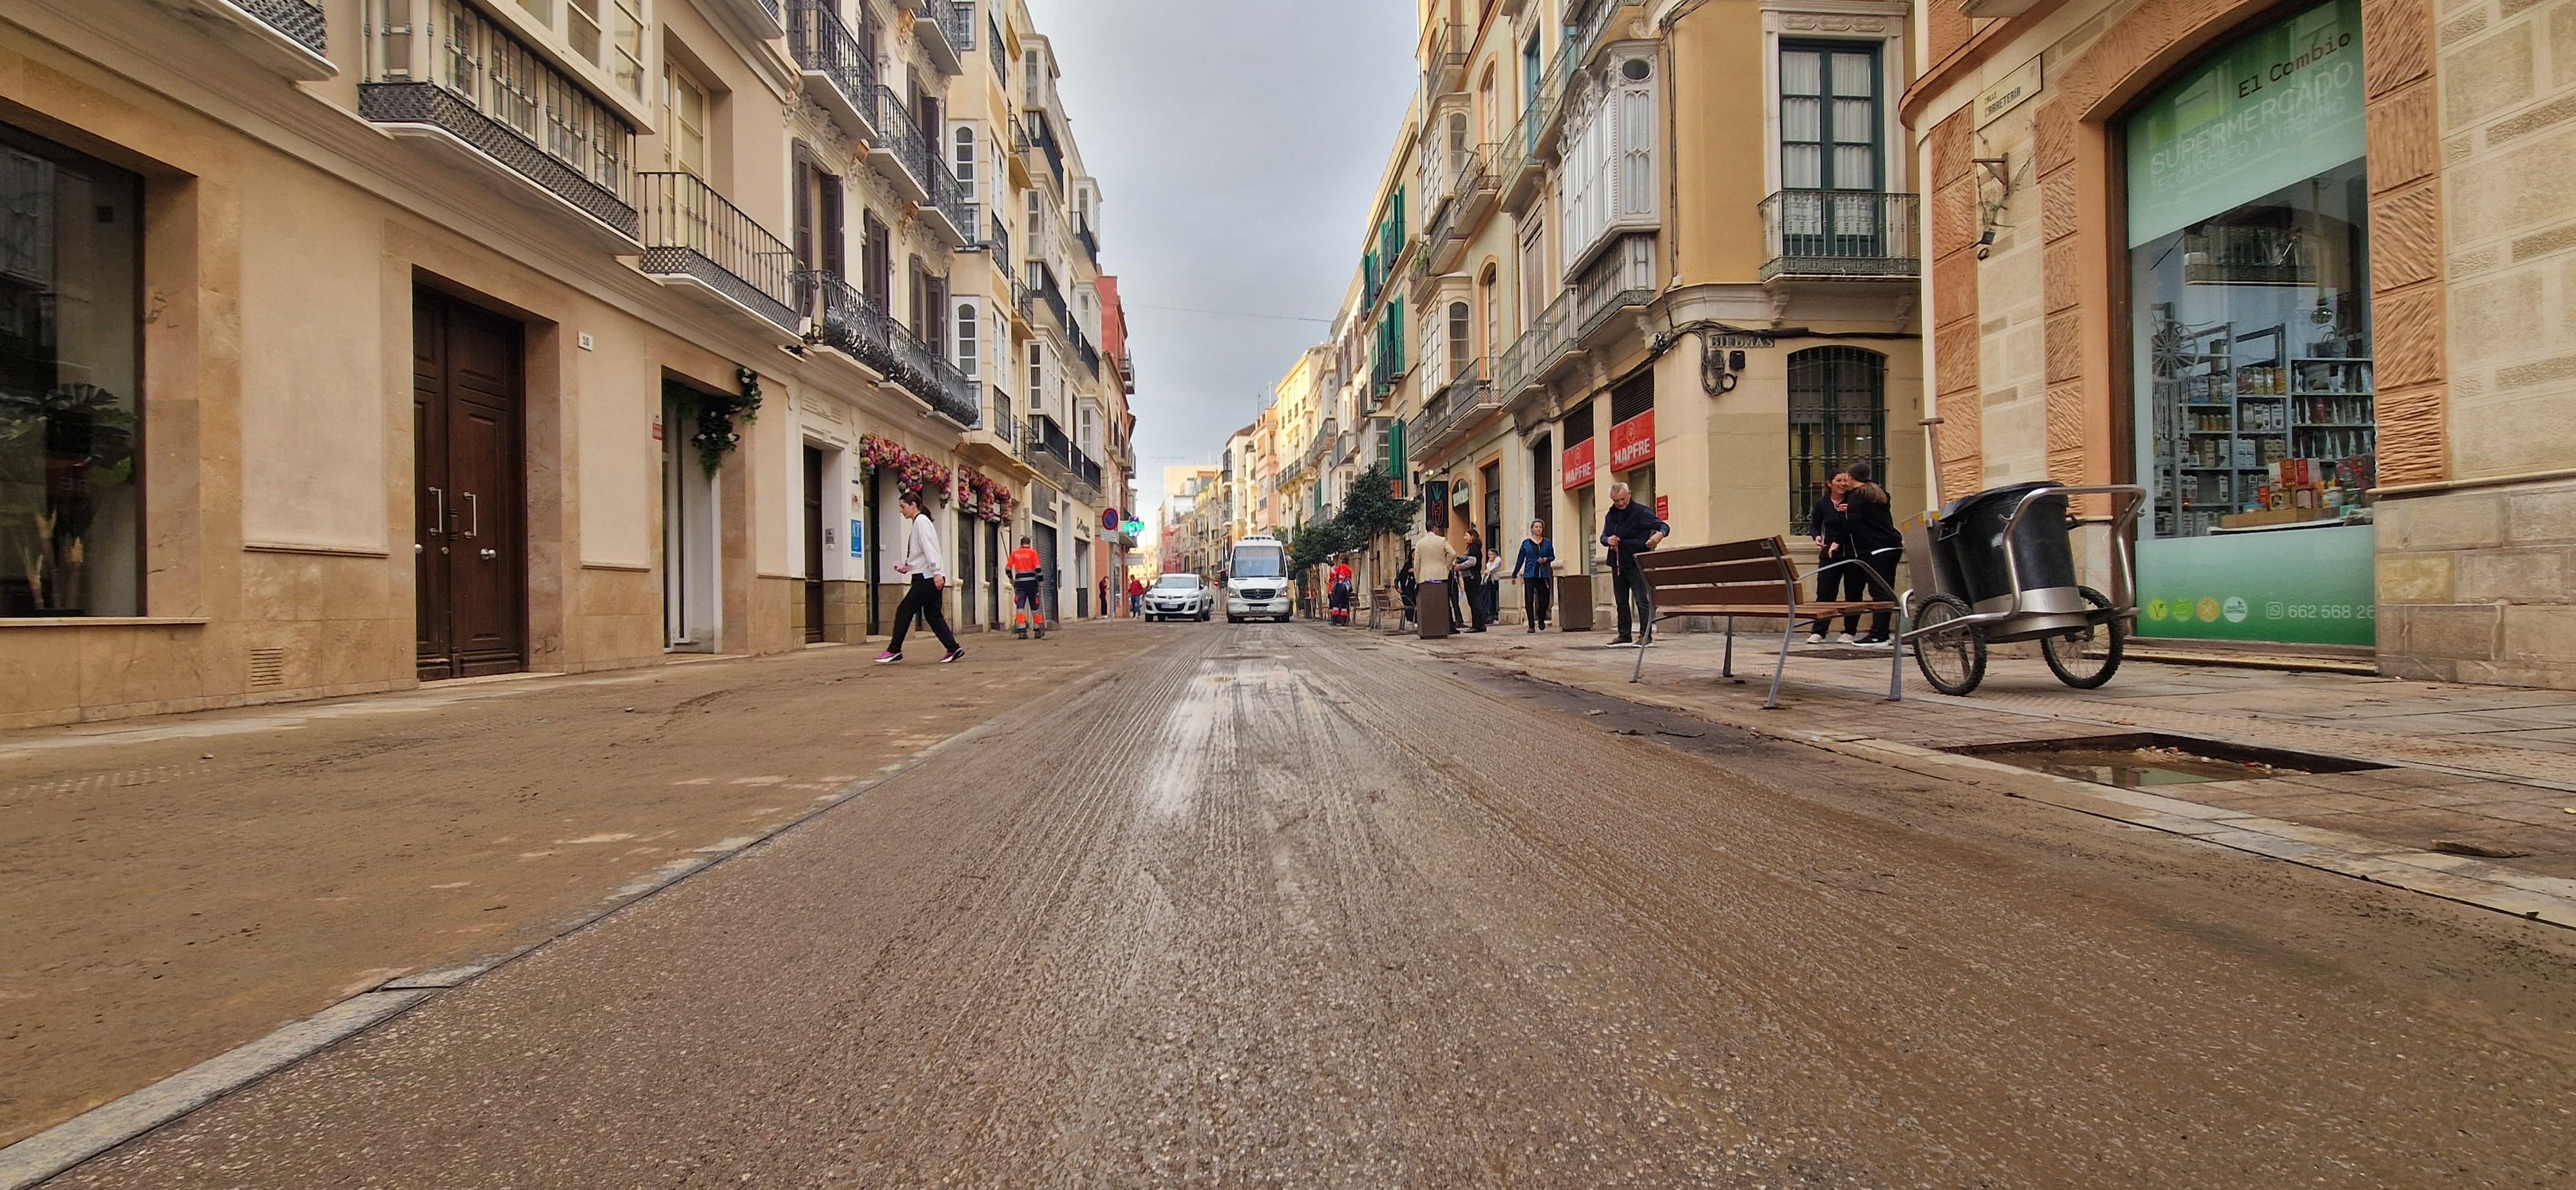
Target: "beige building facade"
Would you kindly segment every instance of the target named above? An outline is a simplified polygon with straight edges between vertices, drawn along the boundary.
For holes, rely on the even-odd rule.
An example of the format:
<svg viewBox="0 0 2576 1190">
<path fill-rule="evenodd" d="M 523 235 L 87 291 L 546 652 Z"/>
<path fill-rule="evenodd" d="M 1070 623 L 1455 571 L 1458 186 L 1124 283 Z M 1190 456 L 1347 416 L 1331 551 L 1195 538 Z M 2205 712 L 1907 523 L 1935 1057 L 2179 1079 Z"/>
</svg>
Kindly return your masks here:
<svg viewBox="0 0 2576 1190">
<path fill-rule="evenodd" d="M 1945 496 L 2018 480 L 2143 484 L 2151 494 L 2138 531 L 2142 636 L 2373 656 L 2390 675 L 2560 687 L 2576 683 L 2576 370 L 2562 365 L 2576 347 L 2576 175 L 2566 169 L 2576 130 L 2576 5 L 2414 0 L 2303 4 L 1980 2 L 1921 5 L 1921 77 L 1901 103 L 1918 166 L 1934 190 L 1925 299 L 1934 327 L 1936 448 Z"/>
<path fill-rule="evenodd" d="M 1037 495 L 1059 495 L 1061 521 L 1089 517 L 1124 475 L 1099 463 L 1130 367 L 1098 363 L 1060 332 L 1076 369 L 1061 416 L 1033 406 L 1001 379 L 1048 330 L 1019 317 L 993 209 L 1097 210 L 1097 189 L 1015 184 L 1020 47 L 1043 44 L 1017 5 L 870 0 L 609 0 L 597 6 L 434 0 L 110 2 L 21 4 L 0 15 L 0 203 L 7 203 L 0 429 L 0 724 L 16 725 L 393 689 L 444 678 L 650 665 L 676 652 L 760 653 L 881 633 L 897 592 L 887 556 L 899 488 L 925 489 L 952 556 L 951 614 L 980 621 L 990 573 L 967 539 L 1028 523 Z M 1104 430 L 1093 449 L 1029 442 L 1032 417 L 1074 416 L 1087 395 Z M 976 139 L 980 178 L 961 181 L 960 134 Z"/>
<path fill-rule="evenodd" d="M 1909 509 L 1928 499 L 1921 444 L 1920 219 L 1896 104 L 1915 68 L 1904 5 L 1832 0 L 1752 6 L 1582 0 L 1566 3 L 1424 0 L 1420 7 L 1422 87 L 1372 216 L 1356 292 L 1335 344 L 1350 366 L 1356 466 L 1384 460 L 1456 542 L 1470 523 L 1509 555 L 1534 519 L 1548 522 L 1567 573 L 1598 571 L 1597 527 L 1612 484 L 1625 482 L 1665 513 L 1681 543 L 1785 535 L 1803 549 L 1805 511 L 1834 469 L 1868 460 Z"/>
</svg>

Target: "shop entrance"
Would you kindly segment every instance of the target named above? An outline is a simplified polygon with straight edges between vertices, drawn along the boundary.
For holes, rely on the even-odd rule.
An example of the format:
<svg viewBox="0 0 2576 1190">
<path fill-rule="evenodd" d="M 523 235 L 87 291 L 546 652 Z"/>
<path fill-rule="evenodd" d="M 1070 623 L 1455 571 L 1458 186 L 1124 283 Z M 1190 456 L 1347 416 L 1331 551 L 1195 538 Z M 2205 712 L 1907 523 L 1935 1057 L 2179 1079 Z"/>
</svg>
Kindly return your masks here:
<svg viewBox="0 0 2576 1190">
<path fill-rule="evenodd" d="M 418 677 L 423 681 L 516 672 L 526 668 L 526 561 L 522 490 L 523 334 L 519 324 L 426 290 L 414 291 L 416 647 Z"/>
<path fill-rule="evenodd" d="M 2375 402 L 2360 2 L 2337 0 L 2253 30 L 2143 99 L 2125 118 L 2134 474 L 2152 499 L 2138 539 L 2139 635 L 2368 647 L 2376 642 L 2371 491 L 2376 485 Z M 2216 129 L 2239 139 L 2224 161 L 2193 149 Z M 2265 78 L 2259 96 L 2237 80 Z"/>
<path fill-rule="evenodd" d="M 662 396 L 662 572 L 667 652 L 713 652 L 718 637 L 716 484 L 692 447 L 699 394 L 686 386 L 665 380 Z"/>
<path fill-rule="evenodd" d="M 1061 579 L 1058 559 L 1059 553 L 1058 531 L 1055 527 L 1041 521 L 1032 521 L 1032 533 L 1034 546 L 1039 555 L 1043 583 L 1042 610 L 1047 622 L 1054 623 L 1060 619 L 1058 604 Z"/>
<path fill-rule="evenodd" d="M 803 493 L 802 513 L 804 580 L 803 584 L 804 640 L 809 644 L 825 641 L 825 596 L 823 534 L 824 516 L 823 484 L 825 455 L 821 449 L 808 445 L 802 448 Z"/>
</svg>

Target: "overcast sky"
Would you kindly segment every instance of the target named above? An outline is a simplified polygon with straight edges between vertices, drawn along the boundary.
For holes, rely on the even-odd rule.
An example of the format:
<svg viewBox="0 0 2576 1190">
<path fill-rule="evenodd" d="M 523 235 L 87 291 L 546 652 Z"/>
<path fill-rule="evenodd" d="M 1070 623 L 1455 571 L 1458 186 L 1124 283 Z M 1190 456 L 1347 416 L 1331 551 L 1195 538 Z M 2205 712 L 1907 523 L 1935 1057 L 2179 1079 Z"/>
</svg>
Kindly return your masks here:
<svg viewBox="0 0 2576 1190">
<path fill-rule="evenodd" d="M 1403 0 L 1026 0 L 1061 62 L 1060 90 L 1082 158 L 1105 192 L 1101 269 L 1119 277 L 1140 381 L 1135 401 L 1141 506 L 1159 505 L 1163 467 L 1217 459 L 1227 434 L 1252 420 L 1263 398 L 1305 348 L 1323 339 L 1360 256 L 1374 188 L 1415 83 L 1414 5 Z M 1181 310 L 1309 317 L 1320 321 L 1218 316 Z"/>
</svg>

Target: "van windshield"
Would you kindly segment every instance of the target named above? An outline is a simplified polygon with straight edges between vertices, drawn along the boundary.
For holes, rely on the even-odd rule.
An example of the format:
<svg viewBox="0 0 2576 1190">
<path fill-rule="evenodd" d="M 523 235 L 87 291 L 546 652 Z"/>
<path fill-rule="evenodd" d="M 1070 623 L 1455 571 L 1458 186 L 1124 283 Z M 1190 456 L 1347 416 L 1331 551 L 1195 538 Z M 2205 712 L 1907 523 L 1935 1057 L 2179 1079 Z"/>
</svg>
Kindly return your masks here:
<svg viewBox="0 0 2576 1190">
<path fill-rule="evenodd" d="M 1284 550 L 1275 546 L 1240 546 L 1235 550 L 1230 574 L 1234 578 L 1285 578 Z"/>
</svg>

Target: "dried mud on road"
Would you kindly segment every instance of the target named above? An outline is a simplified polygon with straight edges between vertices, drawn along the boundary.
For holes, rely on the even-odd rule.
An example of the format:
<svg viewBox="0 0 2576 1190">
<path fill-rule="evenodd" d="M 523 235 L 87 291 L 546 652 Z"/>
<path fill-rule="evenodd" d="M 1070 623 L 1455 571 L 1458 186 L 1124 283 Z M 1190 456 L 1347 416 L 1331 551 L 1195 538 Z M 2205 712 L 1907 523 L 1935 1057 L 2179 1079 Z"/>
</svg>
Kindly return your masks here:
<svg viewBox="0 0 2576 1190">
<path fill-rule="evenodd" d="M 514 948 L 545 937 L 625 884 L 701 847 L 760 834 L 801 814 L 832 790 L 1025 700 L 1053 691 L 1152 639 L 1140 627 L 1085 624 L 1037 643 L 971 635 L 965 664 L 874 667 L 870 648 L 830 648 L 773 658 L 712 660 L 573 678 L 427 688 L 411 694 L 130 721 L 0 736 L 0 1146 L 391 978 Z"/>
<path fill-rule="evenodd" d="M 1573 692 L 1406 655 L 1314 627 L 1195 627 L 772 842 L 64 1178 L 73 1187 L 416 1185 L 610 1187 L 746 1185 L 1887 1186 L 2554 1185 L 2571 1179 L 2571 945 L 2552 929 L 1998 798 Z"/>
</svg>

